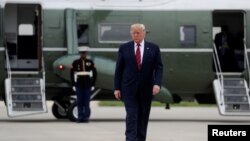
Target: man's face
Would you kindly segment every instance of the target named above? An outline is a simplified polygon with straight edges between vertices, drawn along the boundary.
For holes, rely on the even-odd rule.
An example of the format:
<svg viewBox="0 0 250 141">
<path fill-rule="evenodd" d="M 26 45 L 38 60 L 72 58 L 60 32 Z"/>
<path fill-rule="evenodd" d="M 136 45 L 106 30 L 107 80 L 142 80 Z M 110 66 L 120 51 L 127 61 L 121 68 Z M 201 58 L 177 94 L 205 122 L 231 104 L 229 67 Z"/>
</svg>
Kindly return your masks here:
<svg viewBox="0 0 250 141">
<path fill-rule="evenodd" d="M 85 59 L 87 55 L 87 52 L 80 52 L 80 55 L 82 59 Z"/>
<path fill-rule="evenodd" d="M 139 28 L 135 28 L 131 30 L 131 36 L 134 41 L 134 42 L 138 43 L 142 43 L 140 42 L 144 39 L 145 35 L 145 31 L 144 33 L 143 29 Z"/>
</svg>

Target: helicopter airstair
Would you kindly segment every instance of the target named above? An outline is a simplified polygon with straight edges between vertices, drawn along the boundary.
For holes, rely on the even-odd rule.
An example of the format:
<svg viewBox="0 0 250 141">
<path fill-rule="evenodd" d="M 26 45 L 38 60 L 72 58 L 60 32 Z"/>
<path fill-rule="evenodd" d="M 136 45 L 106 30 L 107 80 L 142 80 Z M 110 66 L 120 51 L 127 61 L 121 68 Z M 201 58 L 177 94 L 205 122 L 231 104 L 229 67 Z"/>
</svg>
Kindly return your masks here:
<svg viewBox="0 0 250 141">
<path fill-rule="evenodd" d="M 6 65 L 8 76 L 5 80 L 5 95 L 6 105 L 9 117 L 23 116 L 26 115 L 41 113 L 47 112 L 46 100 L 45 95 L 45 77 L 44 62 L 42 58 L 42 63 L 41 70 L 31 71 L 16 71 L 11 69 L 10 62 L 7 49 L 6 50 Z"/>
<path fill-rule="evenodd" d="M 249 82 L 247 82 L 245 77 L 247 72 L 249 77 L 249 65 L 248 58 L 246 50 L 246 46 L 245 49 L 244 53 L 245 59 L 245 72 L 242 73 L 222 72 L 220 63 L 217 51 L 214 45 L 214 51 L 213 56 L 216 72 L 217 77 L 213 82 L 213 84 L 214 92 L 218 108 L 221 115 L 243 115 L 250 115 L 250 107 L 249 86 Z M 248 76 L 248 81 L 250 80 Z"/>
</svg>

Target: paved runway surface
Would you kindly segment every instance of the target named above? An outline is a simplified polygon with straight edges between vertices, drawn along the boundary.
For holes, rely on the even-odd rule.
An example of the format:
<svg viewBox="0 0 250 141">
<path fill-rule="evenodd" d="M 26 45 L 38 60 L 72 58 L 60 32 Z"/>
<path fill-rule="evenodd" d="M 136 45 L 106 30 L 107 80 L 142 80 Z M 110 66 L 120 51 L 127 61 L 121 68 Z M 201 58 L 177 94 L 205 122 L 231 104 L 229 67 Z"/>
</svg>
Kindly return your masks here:
<svg viewBox="0 0 250 141">
<path fill-rule="evenodd" d="M 51 112 L 51 107 L 52 103 L 48 101 L 48 106 L 49 110 L 48 113 L 23 117 L 14 118 L 10 118 L 7 116 L 6 109 L 2 101 L 0 104 L 0 141 L 124 141 L 125 120 L 124 122 L 125 113 L 123 107 L 98 107 L 95 101 L 91 103 L 92 109 L 92 113 L 90 122 L 86 124 L 82 123 L 81 124 L 68 121 L 69 120 L 58 120 L 54 118 Z M 153 107 L 151 113 L 148 130 L 147 141 L 207 141 L 207 125 L 212 124 L 250 124 L 250 117 L 236 117 L 220 116 L 216 107 L 198 107 L 194 108 L 186 107 L 173 107 L 169 110 L 166 110 L 162 107 Z"/>
</svg>

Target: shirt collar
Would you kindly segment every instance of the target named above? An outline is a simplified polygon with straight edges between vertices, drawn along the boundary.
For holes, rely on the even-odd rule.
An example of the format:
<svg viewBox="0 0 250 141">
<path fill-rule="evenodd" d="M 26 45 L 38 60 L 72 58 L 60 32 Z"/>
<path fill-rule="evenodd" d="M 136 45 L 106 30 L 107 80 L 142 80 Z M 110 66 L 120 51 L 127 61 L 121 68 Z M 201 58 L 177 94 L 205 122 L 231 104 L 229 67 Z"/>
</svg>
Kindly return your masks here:
<svg viewBox="0 0 250 141">
<path fill-rule="evenodd" d="M 143 47 L 144 47 L 144 39 L 140 42 L 140 46 Z M 134 41 L 134 46 L 137 47 L 137 43 L 135 42 Z"/>
</svg>

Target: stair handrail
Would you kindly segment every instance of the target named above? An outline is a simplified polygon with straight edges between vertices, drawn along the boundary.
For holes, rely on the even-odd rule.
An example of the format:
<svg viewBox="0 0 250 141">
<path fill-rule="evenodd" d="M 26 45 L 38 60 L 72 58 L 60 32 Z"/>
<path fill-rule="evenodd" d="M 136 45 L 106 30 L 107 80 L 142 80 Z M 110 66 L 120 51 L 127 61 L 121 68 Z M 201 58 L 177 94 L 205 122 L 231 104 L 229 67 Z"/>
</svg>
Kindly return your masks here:
<svg viewBox="0 0 250 141">
<path fill-rule="evenodd" d="M 12 72 L 11 74 L 11 69 L 9 57 L 7 46 L 5 47 L 6 61 L 6 65 L 8 76 L 9 82 L 9 86 L 7 87 L 10 87 L 10 89 L 8 89 L 9 91 L 8 92 L 8 96 L 10 96 L 6 99 L 10 99 L 8 98 L 12 95 L 10 94 L 11 92 L 11 76 Z"/>
<path fill-rule="evenodd" d="M 213 55 L 213 59 L 215 64 L 216 74 L 217 78 L 218 78 L 221 85 L 220 94 L 221 100 L 225 101 L 222 99 L 224 99 L 223 95 L 224 89 L 224 78 L 221 67 L 220 62 L 218 55 L 217 49 L 214 43 L 213 46 L 213 51 L 214 49 Z"/>
<path fill-rule="evenodd" d="M 42 73 L 43 77 L 42 84 L 43 86 L 42 91 L 43 89 L 42 94 L 44 94 L 44 95 L 45 101 L 46 99 L 45 88 L 46 90 L 45 81 L 46 81 L 45 78 L 46 73 L 45 72 L 45 68 L 44 57 L 42 54 Z M 47 106 L 46 103 L 44 108 L 47 109 Z"/>
<path fill-rule="evenodd" d="M 8 78 L 11 80 L 11 73 L 12 75 L 11 69 L 9 57 L 8 50 L 6 46 L 5 50 L 6 58 L 6 66 L 8 74 Z M 11 81 L 9 82 L 11 83 Z"/>
<path fill-rule="evenodd" d="M 42 54 L 42 72 L 43 78 L 43 82 L 44 92 L 45 90 L 45 74 L 46 76 L 45 71 L 45 67 L 44 58 Z"/>
<path fill-rule="evenodd" d="M 250 87 L 250 72 L 249 63 L 247 51 L 246 44 L 244 44 L 244 57 L 245 63 L 244 63 L 247 69 L 248 77 L 248 90 Z"/>
</svg>

